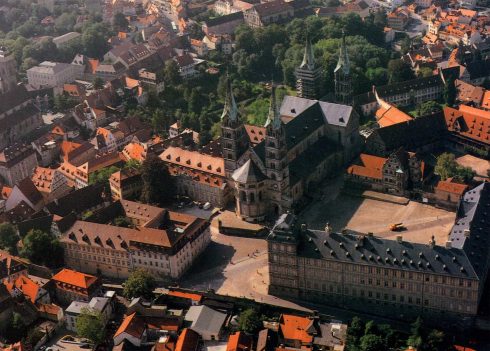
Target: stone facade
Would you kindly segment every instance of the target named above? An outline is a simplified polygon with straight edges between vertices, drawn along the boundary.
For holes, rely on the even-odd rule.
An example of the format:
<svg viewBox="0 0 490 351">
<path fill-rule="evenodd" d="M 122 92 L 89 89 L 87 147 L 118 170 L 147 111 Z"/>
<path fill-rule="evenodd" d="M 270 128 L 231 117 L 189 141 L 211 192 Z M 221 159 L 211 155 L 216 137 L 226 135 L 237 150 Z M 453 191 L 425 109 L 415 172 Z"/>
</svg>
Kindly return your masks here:
<svg viewBox="0 0 490 351">
<path fill-rule="evenodd" d="M 405 242 L 400 235 L 396 240 L 376 238 L 370 235 L 351 232 L 335 233 L 327 226 L 324 231 L 309 230 L 305 224 L 297 226 L 291 215 L 283 215 L 272 230 L 268 237 L 269 269 L 270 279 L 269 294 L 298 298 L 309 301 L 333 305 L 399 319 L 414 318 L 419 315 L 436 323 L 444 315 L 444 321 L 463 328 L 477 315 L 489 268 L 488 228 L 489 224 L 485 211 L 490 202 L 490 185 L 484 184 L 468 192 L 463 198 L 458 216 L 445 244 L 438 246 L 433 237 L 425 244 Z"/>
</svg>

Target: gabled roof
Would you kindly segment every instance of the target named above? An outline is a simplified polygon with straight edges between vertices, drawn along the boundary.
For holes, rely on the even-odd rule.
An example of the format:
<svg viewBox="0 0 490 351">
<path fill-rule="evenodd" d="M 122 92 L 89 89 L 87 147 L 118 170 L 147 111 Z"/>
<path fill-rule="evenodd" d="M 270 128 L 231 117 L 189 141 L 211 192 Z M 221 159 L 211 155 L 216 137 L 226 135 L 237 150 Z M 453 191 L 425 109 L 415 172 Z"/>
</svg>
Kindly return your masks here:
<svg viewBox="0 0 490 351">
<path fill-rule="evenodd" d="M 458 110 L 448 107 L 444 107 L 444 114 L 448 130 L 473 140 L 487 144 L 490 144 L 490 112 L 464 105 L 460 105 Z"/>
<path fill-rule="evenodd" d="M 252 349 L 252 339 L 244 333 L 240 331 L 239 331 L 232 334 L 230 335 L 228 341 L 226 351 L 247 351 Z"/>
<path fill-rule="evenodd" d="M 177 340 L 177 342 L 175 347 L 175 351 L 195 351 L 199 345 L 199 341 L 200 337 L 198 333 L 188 328 L 184 328 L 186 329 L 183 329 Z"/>
<path fill-rule="evenodd" d="M 35 303 L 40 288 L 39 285 L 27 277 L 20 275 L 14 282 L 10 283 L 6 283 L 7 290 L 12 294 L 16 288 L 17 289 L 33 303 Z"/>
<path fill-rule="evenodd" d="M 169 290 L 167 294 L 167 295 L 172 296 L 189 299 L 191 300 L 199 303 L 202 299 L 204 297 L 200 294 L 174 290 Z"/>
<path fill-rule="evenodd" d="M 448 180 L 442 180 L 438 182 L 435 188 L 437 190 L 446 192 L 461 196 L 462 196 L 467 189 L 468 189 L 468 185 L 455 182 L 451 179 L 446 179 Z"/>
<path fill-rule="evenodd" d="M 226 314 L 216 311 L 206 306 L 191 306 L 185 316 L 186 321 L 192 322 L 191 329 L 199 333 L 207 332 L 218 335 L 226 319 Z"/>
<path fill-rule="evenodd" d="M 92 275 L 87 274 L 76 271 L 69 269 L 65 268 L 51 278 L 53 279 L 51 280 L 85 289 L 89 289 L 93 284 L 97 282 L 98 278 Z"/>
<path fill-rule="evenodd" d="M 312 329 L 313 320 L 307 317 L 296 316 L 296 315 L 283 314 L 280 318 L 279 323 L 279 332 L 283 335 L 284 339 L 292 340 L 296 340 L 303 344 L 310 344 L 313 340 L 312 332 L 311 327 Z"/>
<path fill-rule="evenodd" d="M 381 180 L 383 177 L 383 167 L 387 159 L 385 158 L 361 153 L 359 157 L 360 157 L 360 165 L 354 164 L 348 167 L 347 173 L 363 177 L 377 179 Z"/>
<path fill-rule="evenodd" d="M 125 317 L 123 321 L 119 327 L 114 335 L 114 339 L 115 338 L 124 333 L 125 333 L 136 338 L 141 339 L 145 330 L 145 323 L 141 318 L 137 316 L 135 311 L 135 313 Z"/>
<path fill-rule="evenodd" d="M 43 201 L 43 197 L 42 195 L 36 187 L 32 180 L 30 178 L 26 178 L 22 180 L 14 187 L 14 190 L 16 186 L 19 190 L 31 204 L 35 206 L 37 204 Z"/>
</svg>

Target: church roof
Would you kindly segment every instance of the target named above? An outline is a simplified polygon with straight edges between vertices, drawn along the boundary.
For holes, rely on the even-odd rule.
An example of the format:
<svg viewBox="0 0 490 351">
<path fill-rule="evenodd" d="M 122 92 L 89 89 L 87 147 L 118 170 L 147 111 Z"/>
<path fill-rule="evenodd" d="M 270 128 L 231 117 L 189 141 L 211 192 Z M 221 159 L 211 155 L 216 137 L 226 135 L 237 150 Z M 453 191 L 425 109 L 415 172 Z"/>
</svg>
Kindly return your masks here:
<svg viewBox="0 0 490 351">
<path fill-rule="evenodd" d="M 309 39 L 307 37 L 303 60 L 300 66 L 301 70 L 302 69 L 314 70 L 315 66 L 315 60 L 314 55 L 313 48 Z"/>
<path fill-rule="evenodd" d="M 266 179 L 266 177 L 252 159 L 249 159 L 246 163 L 239 168 L 233 173 L 232 177 L 236 182 L 240 183 L 244 183 L 259 182 Z"/>
<path fill-rule="evenodd" d="M 341 69 L 343 69 L 344 74 L 346 74 L 346 75 L 350 73 L 350 61 L 348 55 L 345 39 L 345 34 L 343 34 L 343 35 L 340 48 L 339 59 L 336 67 L 334 71 L 336 72 Z"/>
</svg>

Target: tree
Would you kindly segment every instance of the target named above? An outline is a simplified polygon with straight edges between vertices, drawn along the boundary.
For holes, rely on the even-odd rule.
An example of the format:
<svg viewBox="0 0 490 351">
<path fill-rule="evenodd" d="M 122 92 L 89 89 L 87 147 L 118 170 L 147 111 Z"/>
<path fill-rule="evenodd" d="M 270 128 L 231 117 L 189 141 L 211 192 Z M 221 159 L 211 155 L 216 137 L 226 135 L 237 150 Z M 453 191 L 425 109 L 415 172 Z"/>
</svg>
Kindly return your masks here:
<svg viewBox="0 0 490 351">
<path fill-rule="evenodd" d="M 124 14 L 117 12 L 113 17 L 112 23 L 114 27 L 117 31 L 126 31 L 129 25 L 129 22 Z"/>
<path fill-rule="evenodd" d="M 428 115 L 436 113 L 442 111 L 442 108 L 440 104 L 435 101 L 431 100 L 420 104 L 417 108 L 417 113 L 419 117 Z"/>
<path fill-rule="evenodd" d="M 360 342 L 360 350 L 363 351 L 377 351 L 384 350 L 385 348 L 384 341 L 382 337 L 377 335 L 372 334 L 368 334 L 361 337 Z"/>
<path fill-rule="evenodd" d="M 15 254 L 17 250 L 16 245 L 19 239 L 15 228 L 12 224 L 8 223 L 3 223 L 1 224 L 0 225 L 0 248 L 1 248 L 10 252 L 8 253 Z"/>
<path fill-rule="evenodd" d="M 14 312 L 11 317 L 7 324 L 4 336 L 8 336 L 8 340 L 11 342 L 16 342 L 25 337 L 26 333 L 27 330 L 21 315 L 19 313 L 15 312 Z"/>
<path fill-rule="evenodd" d="M 415 78 L 415 76 L 409 65 L 400 59 L 389 60 L 388 67 L 389 80 L 390 84 L 394 83 L 401 82 Z"/>
<path fill-rule="evenodd" d="M 119 216 L 114 219 L 114 225 L 120 227 L 129 228 L 133 227 L 133 222 L 127 217 L 123 216 Z"/>
<path fill-rule="evenodd" d="M 179 71 L 178 63 L 173 60 L 168 60 L 165 62 L 164 73 L 164 80 L 166 85 L 169 85 L 174 86 L 180 84 L 182 81 Z"/>
<path fill-rule="evenodd" d="M 455 159 L 455 155 L 450 153 L 443 153 L 437 157 L 437 162 L 435 168 L 435 173 L 439 175 L 443 181 L 449 178 L 454 178 L 461 181 L 468 182 L 475 176 L 475 172 L 471 168 L 467 167 L 461 166 L 457 163 Z"/>
<path fill-rule="evenodd" d="M 434 75 L 433 72 L 433 70 L 429 67 L 423 67 L 421 68 L 420 68 L 417 74 L 418 77 L 430 77 Z"/>
<path fill-rule="evenodd" d="M 443 94 L 444 98 L 444 100 L 448 106 L 453 106 L 455 102 L 457 94 L 457 90 L 455 84 L 454 79 L 450 78 L 446 81 L 444 88 Z"/>
<path fill-rule="evenodd" d="M 76 330 L 79 337 L 86 338 L 90 340 L 95 345 L 103 341 L 105 334 L 105 328 L 104 317 L 100 312 L 85 308 L 84 308 L 79 315 L 76 320 Z"/>
<path fill-rule="evenodd" d="M 94 172 L 89 175 L 89 184 L 107 184 L 109 179 L 111 175 L 119 170 L 119 168 L 115 166 L 110 166 L 112 167 L 106 167 Z"/>
<path fill-rule="evenodd" d="M 245 310 L 240 314 L 238 322 L 238 326 L 239 330 L 244 332 L 248 334 L 256 334 L 262 326 L 262 322 L 258 313 L 255 309 L 251 308 Z"/>
<path fill-rule="evenodd" d="M 143 163 L 141 168 L 143 184 L 141 197 L 141 201 L 148 204 L 165 204 L 170 203 L 174 194 L 174 181 L 168 170 L 166 163 L 156 156 L 149 156 Z"/>
<path fill-rule="evenodd" d="M 155 289 L 156 285 L 155 279 L 153 277 L 149 272 L 143 269 L 137 269 L 132 272 L 124 284 L 123 294 L 126 298 L 130 299 L 140 297 L 144 297 L 149 299 L 153 297 L 153 290 Z"/>
<path fill-rule="evenodd" d="M 63 249 L 59 241 L 53 234 L 44 232 L 37 229 L 31 229 L 23 239 L 23 246 L 20 253 L 24 257 L 36 264 L 45 265 L 51 268 L 60 267 L 63 263 Z"/>
<path fill-rule="evenodd" d="M 104 81 L 103 79 L 99 77 L 95 77 L 92 83 L 94 89 L 97 90 L 104 88 Z"/>
</svg>

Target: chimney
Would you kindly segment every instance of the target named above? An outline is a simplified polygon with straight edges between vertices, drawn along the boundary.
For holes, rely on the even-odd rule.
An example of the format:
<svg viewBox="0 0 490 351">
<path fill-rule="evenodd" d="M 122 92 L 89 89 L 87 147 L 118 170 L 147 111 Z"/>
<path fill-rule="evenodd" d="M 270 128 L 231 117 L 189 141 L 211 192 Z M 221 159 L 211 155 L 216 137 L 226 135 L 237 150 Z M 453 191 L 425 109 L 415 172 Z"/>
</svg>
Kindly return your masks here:
<svg viewBox="0 0 490 351">
<path fill-rule="evenodd" d="M 464 237 L 470 237 L 470 229 L 465 229 L 464 232 Z"/>
<path fill-rule="evenodd" d="M 451 249 L 452 247 L 452 242 L 451 240 L 447 240 L 445 245 L 446 249 Z"/>
<path fill-rule="evenodd" d="M 397 234 L 396 239 L 398 243 L 402 243 L 403 242 L 402 235 L 398 235 Z"/>
<path fill-rule="evenodd" d="M 434 247 L 436 244 L 435 237 L 436 236 L 432 235 L 431 240 L 429 241 L 429 245 L 431 248 L 435 248 Z"/>
<path fill-rule="evenodd" d="M 303 223 L 302 225 L 301 223 L 301 232 L 305 233 L 306 231 L 307 233 L 307 224 Z"/>
<path fill-rule="evenodd" d="M 325 231 L 329 236 L 332 232 L 332 228 L 329 223 L 330 222 L 327 222 L 325 227 Z"/>
</svg>

